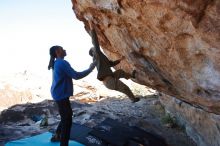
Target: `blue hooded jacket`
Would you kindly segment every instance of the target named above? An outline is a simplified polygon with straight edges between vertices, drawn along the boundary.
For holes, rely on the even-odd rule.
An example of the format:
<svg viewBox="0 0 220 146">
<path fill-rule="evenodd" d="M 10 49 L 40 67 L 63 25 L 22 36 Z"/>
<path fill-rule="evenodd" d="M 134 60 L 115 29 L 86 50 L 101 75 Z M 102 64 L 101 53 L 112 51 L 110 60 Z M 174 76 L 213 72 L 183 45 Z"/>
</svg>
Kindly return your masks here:
<svg viewBox="0 0 220 146">
<path fill-rule="evenodd" d="M 95 67 L 90 67 L 90 68 L 84 71 L 80 72 L 75 71 L 66 60 L 62 59 L 56 59 L 54 64 L 53 75 L 53 79 L 51 89 L 51 94 L 54 100 L 57 101 L 67 98 L 68 98 L 71 96 L 73 96 L 73 83 L 72 79 L 80 79 L 88 75 L 94 68 Z"/>
</svg>

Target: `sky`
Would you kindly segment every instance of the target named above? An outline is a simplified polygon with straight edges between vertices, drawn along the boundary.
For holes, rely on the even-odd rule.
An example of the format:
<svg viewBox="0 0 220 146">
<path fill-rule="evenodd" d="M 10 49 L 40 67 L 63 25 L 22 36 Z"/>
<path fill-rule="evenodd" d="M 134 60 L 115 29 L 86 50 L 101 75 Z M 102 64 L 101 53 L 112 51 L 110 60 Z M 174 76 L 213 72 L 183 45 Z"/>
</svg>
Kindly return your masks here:
<svg viewBox="0 0 220 146">
<path fill-rule="evenodd" d="M 49 48 L 54 45 L 60 45 L 67 51 L 67 55 L 65 59 L 69 61 L 73 68 L 78 71 L 81 71 L 88 68 L 92 60 L 88 53 L 89 49 L 92 45 L 90 37 L 84 28 L 84 24 L 77 19 L 72 9 L 72 5 L 71 0 L 0 0 L 0 55 L 1 53 L 0 62 L 0 74 L 13 73 L 27 71 L 40 74 L 46 74 L 49 72 L 47 68 L 49 60 Z"/>
</svg>

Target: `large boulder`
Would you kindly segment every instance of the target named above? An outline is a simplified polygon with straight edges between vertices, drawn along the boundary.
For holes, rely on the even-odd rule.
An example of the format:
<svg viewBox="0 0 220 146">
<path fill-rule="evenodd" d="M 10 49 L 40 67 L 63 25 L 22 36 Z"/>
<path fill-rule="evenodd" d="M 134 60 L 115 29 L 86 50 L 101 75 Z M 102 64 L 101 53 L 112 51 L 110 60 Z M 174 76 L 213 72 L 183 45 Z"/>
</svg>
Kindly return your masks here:
<svg viewBox="0 0 220 146">
<path fill-rule="evenodd" d="M 121 68 L 130 73 L 133 69 L 137 70 L 137 74 L 135 82 L 145 85 L 183 101 L 193 107 L 199 108 L 205 112 L 216 115 L 220 114 L 220 0 L 127 0 L 72 0 L 73 5 L 73 9 L 78 19 L 84 22 L 86 30 L 89 32 L 88 21 L 92 21 L 93 25 L 97 32 L 101 47 L 107 56 L 112 60 L 118 59 L 123 56 L 126 58 L 115 69 Z M 214 120 L 219 124 L 220 122 L 218 118 Z M 216 130 L 220 133 L 220 127 Z M 216 142 L 211 145 L 219 145 Z M 204 136 L 204 141 L 208 141 Z M 197 133 L 203 132 L 198 130 Z M 191 126 L 196 126 L 192 124 Z"/>
<path fill-rule="evenodd" d="M 187 134 L 196 142 L 198 146 L 220 146 L 220 115 L 218 115 L 211 113 L 205 111 L 197 107 L 192 106 L 190 103 L 187 103 L 173 97 L 166 95 L 162 94 L 160 98 L 161 103 L 165 106 L 168 113 L 169 113 L 173 116 L 178 120 L 179 124 L 183 126 Z"/>
</svg>

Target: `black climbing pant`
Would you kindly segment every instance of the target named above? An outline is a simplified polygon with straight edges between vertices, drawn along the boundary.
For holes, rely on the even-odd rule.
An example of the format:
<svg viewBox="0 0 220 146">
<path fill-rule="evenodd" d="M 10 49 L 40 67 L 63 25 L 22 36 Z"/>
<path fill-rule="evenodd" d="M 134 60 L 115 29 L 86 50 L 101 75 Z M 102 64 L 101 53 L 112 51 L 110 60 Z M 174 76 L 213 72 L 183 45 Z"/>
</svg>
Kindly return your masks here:
<svg viewBox="0 0 220 146">
<path fill-rule="evenodd" d="M 61 135 L 60 146 L 68 146 L 68 143 L 70 138 L 70 134 L 72 122 L 72 110 L 69 98 L 64 99 L 59 101 L 56 101 L 56 102 L 58 106 L 59 113 L 61 117 L 61 120 L 57 128 L 56 133 Z"/>
</svg>

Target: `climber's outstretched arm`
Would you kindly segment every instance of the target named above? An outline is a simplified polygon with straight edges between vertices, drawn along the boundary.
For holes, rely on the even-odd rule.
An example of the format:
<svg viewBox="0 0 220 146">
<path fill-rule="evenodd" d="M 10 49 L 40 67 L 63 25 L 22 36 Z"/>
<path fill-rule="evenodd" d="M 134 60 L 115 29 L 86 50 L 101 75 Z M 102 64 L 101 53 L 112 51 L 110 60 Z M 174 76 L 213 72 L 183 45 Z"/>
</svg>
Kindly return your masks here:
<svg viewBox="0 0 220 146">
<path fill-rule="evenodd" d="M 92 42 L 97 52 L 100 51 L 100 45 L 99 44 L 97 35 L 95 29 L 92 25 L 92 23 L 93 22 L 89 21 L 89 26 L 91 30 L 90 33 L 92 40 Z"/>
</svg>

